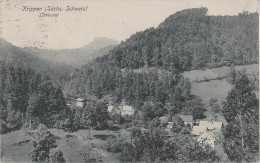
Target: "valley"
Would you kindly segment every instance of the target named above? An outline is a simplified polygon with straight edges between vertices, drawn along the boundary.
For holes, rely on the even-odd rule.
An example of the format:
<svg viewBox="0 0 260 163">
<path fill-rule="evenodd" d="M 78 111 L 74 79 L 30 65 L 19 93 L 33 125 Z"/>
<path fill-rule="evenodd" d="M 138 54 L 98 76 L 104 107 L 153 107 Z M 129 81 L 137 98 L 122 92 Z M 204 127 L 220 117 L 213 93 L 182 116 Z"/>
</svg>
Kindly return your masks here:
<svg viewBox="0 0 260 163">
<path fill-rule="evenodd" d="M 258 155 L 259 151 L 259 60 L 258 39 L 254 37 L 258 32 L 258 14 L 244 12 L 234 16 L 207 16 L 208 9 L 203 7 L 179 11 L 171 15 L 156 28 L 152 27 L 143 31 L 137 32 L 119 44 L 116 40 L 104 37 L 98 37 L 86 46 L 74 49 L 41 49 L 33 47 L 17 47 L 0 38 L 0 77 L 1 161 L 8 162 L 246 162 L 259 161 Z"/>
</svg>

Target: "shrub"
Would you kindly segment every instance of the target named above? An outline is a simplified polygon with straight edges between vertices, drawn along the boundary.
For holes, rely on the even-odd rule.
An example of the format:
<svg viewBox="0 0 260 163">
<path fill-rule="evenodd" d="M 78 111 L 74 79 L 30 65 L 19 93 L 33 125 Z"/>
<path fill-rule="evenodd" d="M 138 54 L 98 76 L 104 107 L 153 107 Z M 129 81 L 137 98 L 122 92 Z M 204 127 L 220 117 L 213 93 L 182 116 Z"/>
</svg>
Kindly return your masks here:
<svg viewBox="0 0 260 163">
<path fill-rule="evenodd" d="M 49 155 L 51 150 L 56 147 L 55 143 L 56 141 L 56 137 L 52 134 L 50 132 L 45 125 L 41 124 L 39 124 L 38 128 L 35 134 L 34 133 L 34 138 L 36 138 L 32 141 L 33 145 L 33 149 L 30 154 L 31 154 L 32 162 L 48 162 L 49 160 Z"/>
<path fill-rule="evenodd" d="M 0 132 L 2 134 L 4 134 L 8 132 L 8 129 L 6 123 L 3 121 L 1 121 L 1 125 Z"/>
<path fill-rule="evenodd" d="M 209 101 L 209 105 L 212 107 L 214 104 L 218 103 L 218 99 L 216 98 L 211 98 Z"/>
<path fill-rule="evenodd" d="M 216 113 L 220 112 L 220 108 L 219 104 L 214 104 L 212 107 L 212 111 Z"/>
<path fill-rule="evenodd" d="M 117 138 L 111 137 L 107 139 L 109 140 L 108 141 L 105 146 L 106 146 L 106 150 L 110 152 L 119 153 L 117 152 L 122 152 L 122 146 L 124 142 L 124 139 L 120 138 Z"/>
<path fill-rule="evenodd" d="M 59 150 L 55 149 L 51 151 L 49 155 L 49 162 L 52 163 L 61 163 L 65 162 L 65 160 L 63 156 L 63 153 Z"/>
<path fill-rule="evenodd" d="M 122 124 L 122 128 L 125 129 L 129 128 L 130 126 L 128 122 L 124 122 L 126 123 Z"/>
</svg>

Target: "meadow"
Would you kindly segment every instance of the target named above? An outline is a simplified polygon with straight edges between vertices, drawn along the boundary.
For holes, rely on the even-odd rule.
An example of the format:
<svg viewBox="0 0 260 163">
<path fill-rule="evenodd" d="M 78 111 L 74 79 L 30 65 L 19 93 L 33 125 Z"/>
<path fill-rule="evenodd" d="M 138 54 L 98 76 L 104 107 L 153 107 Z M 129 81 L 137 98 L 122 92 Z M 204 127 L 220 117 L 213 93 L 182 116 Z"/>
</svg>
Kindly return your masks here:
<svg viewBox="0 0 260 163">
<path fill-rule="evenodd" d="M 60 129 L 50 129 L 51 133 L 58 137 L 56 141 L 57 149 L 61 150 L 66 161 L 69 162 L 84 162 L 84 156 L 83 158 L 84 153 L 90 153 L 91 157 L 100 159 L 104 162 L 115 162 L 119 154 L 117 153 L 113 153 L 106 151 L 105 146 L 108 137 L 113 136 L 117 137 L 121 136 L 129 138 L 130 132 L 126 130 L 120 130 L 116 131 L 104 130 L 99 131 L 97 130 L 90 130 L 90 140 L 88 137 L 88 130 L 80 130 L 76 132 L 66 132 Z M 1 135 L 1 162 L 31 162 L 30 153 L 33 147 L 31 141 L 33 138 L 22 130 L 14 131 L 9 133 Z"/>
</svg>

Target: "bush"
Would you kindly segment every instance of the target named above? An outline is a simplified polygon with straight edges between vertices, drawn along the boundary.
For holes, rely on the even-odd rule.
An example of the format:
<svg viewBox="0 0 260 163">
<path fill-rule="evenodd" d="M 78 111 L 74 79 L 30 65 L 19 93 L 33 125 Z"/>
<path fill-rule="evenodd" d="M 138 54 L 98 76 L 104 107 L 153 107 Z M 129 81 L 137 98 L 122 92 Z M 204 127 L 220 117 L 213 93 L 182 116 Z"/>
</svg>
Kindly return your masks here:
<svg viewBox="0 0 260 163">
<path fill-rule="evenodd" d="M 3 121 L 1 121 L 1 125 L 0 132 L 2 134 L 4 134 L 8 132 L 7 124 Z"/>
<path fill-rule="evenodd" d="M 52 163 L 61 163 L 65 162 L 65 160 L 63 156 L 63 153 L 59 150 L 55 149 L 51 151 L 49 155 L 49 162 Z"/>
<path fill-rule="evenodd" d="M 35 134 L 34 133 L 34 138 L 36 138 L 32 141 L 33 145 L 33 148 L 30 154 L 31 154 L 32 162 L 47 162 L 49 161 L 49 157 L 50 151 L 56 147 L 57 145 L 55 144 L 57 138 L 52 134 L 50 132 L 45 125 L 41 124 L 40 124 Z"/>
<path fill-rule="evenodd" d="M 122 123 L 122 128 L 125 129 L 129 128 L 130 126 L 131 125 L 127 122 L 126 121 L 123 125 Z"/>
<path fill-rule="evenodd" d="M 213 105 L 218 103 L 218 99 L 216 98 L 212 98 L 209 100 L 209 104 L 212 108 Z"/>
<path fill-rule="evenodd" d="M 212 107 L 212 111 L 216 113 L 219 113 L 220 112 L 220 108 L 219 104 L 214 104 Z"/>
<path fill-rule="evenodd" d="M 124 139 L 120 138 L 117 138 L 112 137 L 108 138 L 108 141 L 105 146 L 106 146 L 106 150 L 110 152 L 117 153 L 122 152 L 122 146 L 124 142 Z"/>
<path fill-rule="evenodd" d="M 108 123 L 107 123 L 109 128 L 112 128 L 114 125 L 114 123 L 110 120 L 109 119 Z"/>
</svg>

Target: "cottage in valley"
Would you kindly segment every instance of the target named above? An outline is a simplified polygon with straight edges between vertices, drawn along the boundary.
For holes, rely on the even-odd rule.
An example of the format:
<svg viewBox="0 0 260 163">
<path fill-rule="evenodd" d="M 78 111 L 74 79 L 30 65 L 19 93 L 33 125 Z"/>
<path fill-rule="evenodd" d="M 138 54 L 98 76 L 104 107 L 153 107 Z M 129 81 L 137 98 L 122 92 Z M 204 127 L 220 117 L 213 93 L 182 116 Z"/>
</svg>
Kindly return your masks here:
<svg viewBox="0 0 260 163">
<path fill-rule="evenodd" d="M 210 121 L 200 121 L 199 126 L 194 126 L 192 132 L 193 135 L 201 135 L 206 132 L 209 131 L 219 131 L 223 128 L 223 124 L 222 122 Z"/>
<path fill-rule="evenodd" d="M 191 115 L 187 115 L 177 114 L 177 116 L 181 118 L 183 121 L 185 125 L 185 126 L 190 125 L 191 129 L 193 126 L 193 117 Z"/>
<path fill-rule="evenodd" d="M 109 105 L 107 109 L 108 112 L 111 113 L 117 114 L 121 114 L 121 116 L 132 115 L 134 115 L 135 110 L 134 109 L 132 106 L 124 105 L 118 106 L 118 107 L 110 105 Z"/>
<path fill-rule="evenodd" d="M 209 131 L 207 127 L 208 126 L 202 126 L 204 127 L 200 126 L 193 126 L 192 132 L 190 132 L 194 135 L 201 135 L 206 132 Z"/>
<path fill-rule="evenodd" d="M 134 115 L 134 110 L 132 106 L 130 106 L 124 105 L 126 106 L 122 106 L 121 109 L 121 116 L 132 115 Z"/>
<path fill-rule="evenodd" d="M 107 109 L 108 112 L 112 114 L 120 114 L 120 111 L 118 107 L 111 105 L 109 105 Z"/>
<path fill-rule="evenodd" d="M 81 107 L 81 109 L 84 105 L 85 100 L 82 98 L 77 98 L 76 101 L 76 105 L 77 107 Z"/>
<path fill-rule="evenodd" d="M 174 122 L 168 122 L 167 126 L 166 127 L 165 131 L 169 132 L 173 129 L 174 125 Z"/>
<path fill-rule="evenodd" d="M 202 146 L 204 146 L 208 145 L 213 149 L 214 149 L 216 144 L 217 144 L 220 139 L 221 134 L 218 132 L 213 131 L 209 132 L 206 132 L 201 135 L 197 140 Z"/>
<path fill-rule="evenodd" d="M 209 130 L 221 130 L 223 126 L 223 123 L 222 122 L 210 121 L 200 121 L 199 127 L 200 126 L 205 128 L 206 126 L 208 129 Z"/>
<path fill-rule="evenodd" d="M 165 127 L 168 129 L 172 129 L 174 127 L 174 123 L 172 122 L 168 122 L 167 126 Z"/>
</svg>

